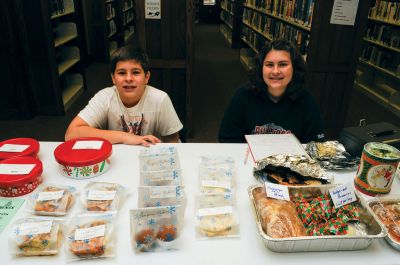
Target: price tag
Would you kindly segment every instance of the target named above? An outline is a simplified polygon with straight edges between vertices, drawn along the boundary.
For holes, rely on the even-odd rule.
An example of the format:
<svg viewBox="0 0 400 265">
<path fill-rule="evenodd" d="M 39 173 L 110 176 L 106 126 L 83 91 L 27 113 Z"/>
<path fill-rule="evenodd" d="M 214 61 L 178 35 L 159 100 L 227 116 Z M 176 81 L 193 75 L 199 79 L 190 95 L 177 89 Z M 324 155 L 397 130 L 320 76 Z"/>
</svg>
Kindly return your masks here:
<svg viewBox="0 0 400 265">
<path fill-rule="evenodd" d="M 103 141 L 77 141 L 72 148 L 73 149 L 100 149 L 102 147 Z"/>
<path fill-rule="evenodd" d="M 115 190 L 111 191 L 97 190 L 90 190 L 88 194 L 87 200 L 113 200 L 115 196 L 116 192 Z"/>
<path fill-rule="evenodd" d="M 11 144 L 4 144 L 4 145 L 0 147 L 0 152 L 22 152 L 27 149 L 31 145 L 27 145 Z"/>
<path fill-rule="evenodd" d="M 24 175 L 29 174 L 36 165 L 37 164 L 0 164 L 0 174 L 15 175 Z"/>
<path fill-rule="evenodd" d="M 44 192 L 40 192 L 37 199 L 38 201 L 42 201 L 57 200 L 61 198 L 63 196 L 64 190 L 58 190 L 60 191 Z"/>
<path fill-rule="evenodd" d="M 267 197 L 273 198 L 281 200 L 285 200 L 290 201 L 290 198 L 288 188 L 287 186 L 271 183 L 265 182 Z"/>
<path fill-rule="evenodd" d="M 75 231 L 75 240 L 85 240 L 97 237 L 104 236 L 105 232 L 105 224 L 97 226 L 87 228 L 77 229 Z"/>
<path fill-rule="evenodd" d="M 206 216 L 218 215 L 227 214 L 231 214 L 233 211 L 233 207 L 231 206 L 225 206 L 221 207 L 205 208 L 203 208 L 198 210 L 198 215 L 199 217 Z"/>
<path fill-rule="evenodd" d="M 53 222 L 51 221 L 42 221 L 44 222 L 40 222 L 22 223 L 19 227 L 19 235 L 28 235 L 45 234 L 50 232 L 52 225 Z"/>
<path fill-rule="evenodd" d="M 334 204 L 335 208 L 338 208 L 342 206 L 353 202 L 358 200 L 357 199 L 354 191 L 354 187 L 349 183 L 347 183 L 331 189 L 330 188 L 329 192 Z"/>
</svg>

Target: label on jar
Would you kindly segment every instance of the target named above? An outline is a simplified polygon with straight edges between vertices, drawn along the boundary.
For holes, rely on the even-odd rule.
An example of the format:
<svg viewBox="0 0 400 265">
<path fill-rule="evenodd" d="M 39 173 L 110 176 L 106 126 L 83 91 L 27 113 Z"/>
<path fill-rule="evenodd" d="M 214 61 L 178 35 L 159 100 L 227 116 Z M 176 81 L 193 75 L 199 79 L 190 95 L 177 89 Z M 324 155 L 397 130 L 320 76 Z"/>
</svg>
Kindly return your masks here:
<svg viewBox="0 0 400 265">
<path fill-rule="evenodd" d="M 76 141 L 72 149 L 101 149 L 102 145 L 103 145 L 103 141 Z"/>
<path fill-rule="evenodd" d="M 60 190 L 58 191 L 44 192 L 40 192 L 38 195 L 37 201 L 41 201 L 58 200 L 59 199 L 63 196 L 64 192 L 64 190 Z"/>
<path fill-rule="evenodd" d="M 97 190 L 90 190 L 88 194 L 87 200 L 113 200 L 115 196 L 116 192 L 115 190 L 111 191 Z"/>
<path fill-rule="evenodd" d="M 42 222 L 34 222 L 24 223 L 20 224 L 19 229 L 19 235 L 30 235 L 43 234 L 50 233 L 53 221 L 44 221 Z"/>
<path fill-rule="evenodd" d="M 105 235 L 105 224 L 101 225 L 100 225 L 87 228 L 77 229 L 75 231 L 75 240 L 85 240 L 103 236 Z"/>
<path fill-rule="evenodd" d="M 30 145 L 11 144 L 4 144 L 4 145 L 0 147 L 0 152 L 22 152 L 26 150 L 26 149 L 30 147 Z"/>
<path fill-rule="evenodd" d="M 0 174 L 11 175 L 24 175 L 29 174 L 36 165 L 37 164 L 0 164 Z"/>
</svg>

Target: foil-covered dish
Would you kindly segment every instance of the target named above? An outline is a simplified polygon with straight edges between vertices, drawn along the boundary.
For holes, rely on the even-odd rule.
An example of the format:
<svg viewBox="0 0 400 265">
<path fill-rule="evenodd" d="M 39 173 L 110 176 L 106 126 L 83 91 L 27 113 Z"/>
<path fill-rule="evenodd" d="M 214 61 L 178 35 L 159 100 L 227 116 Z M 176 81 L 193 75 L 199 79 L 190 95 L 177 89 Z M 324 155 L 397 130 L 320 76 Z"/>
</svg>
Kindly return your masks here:
<svg viewBox="0 0 400 265">
<path fill-rule="evenodd" d="M 383 225 L 378 222 L 368 207 L 365 201 L 361 199 L 356 192 L 357 201 L 335 209 L 332 201 L 329 196 L 329 189 L 335 187 L 335 185 L 328 185 L 308 187 L 289 187 L 289 193 L 291 201 L 273 199 L 267 197 L 264 186 L 258 185 L 248 187 L 248 193 L 254 209 L 258 231 L 266 247 L 275 252 L 331 251 L 346 250 L 354 250 L 365 249 L 371 244 L 373 239 L 385 237 L 387 233 Z"/>
<path fill-rule="evenodd" d="M 376 198 L 368 200 L 367 199 L 367 203 L 371 210 L 376 216 L 376 218 L 381 224 L 385 226 L 388 231 L 388 233 L 385 238 L 388 243 L 395 249 L 400 250 L 400 196 L 388 196 L 383 198 Z"/>
<path fill-rule="evenodd" d="M 359 162 L 359 158 L 351 156 L 345 149 L 343 145 L 337 141 L 314 142 L 312 141 L 306 145 L 306 150 L 310 157 L 318 161 L 323 168 L 328 169 L 334 170 L 343 169 L 354 169 L 358 166 Z"/>
<path fill-rule="evenodd" d="M 277 184 L 294 186 L 315 185 L 327 184 L 333 182 L 333 178 L 326 175 L 324 170 L 321 167 L 318 162 L 306 156 L 281 154 L 279 155 L 269 156 L 257 161 L 256 162 L 254 168 L 254 176 L 262 182 L 268 181 Z"/>
</svg>

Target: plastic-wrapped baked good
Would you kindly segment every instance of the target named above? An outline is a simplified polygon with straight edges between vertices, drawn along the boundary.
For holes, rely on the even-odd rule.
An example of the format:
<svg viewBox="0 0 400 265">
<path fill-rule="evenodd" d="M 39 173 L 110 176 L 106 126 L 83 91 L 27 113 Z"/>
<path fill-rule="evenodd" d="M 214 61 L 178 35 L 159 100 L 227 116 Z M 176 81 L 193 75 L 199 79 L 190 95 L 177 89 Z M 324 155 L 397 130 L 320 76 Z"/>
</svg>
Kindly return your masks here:
<svg viewBox="0 0 400 265">
<path fill-rule="evenodd" d="M 186 205 L 186 197 L 184 189 L 184 186 L 138 186 L 138 207 L 142 208 L 145 207 L 153 207 L 175 205 L 181 205 L 184 209 Z"/>
<path fill-rule="evenodd" d="M 16 221 L 12 229 L 12 232 L 9 237 L 9 245 L 10 253 L 20 256 L 33 256 L 54 255 L 58 254 L 61 242 L 62 235 L 61 222 L 59 221 L 46 218 L 24 218 Z"/>
<path fill-rule="evenodd" d="M 175 147 L 149 147 L 151 148 L 142 149 L 140 152 L 139 157 L 140 171 L 145 172 L 152 171 L 156 171 L 173 170 L 180 169 L 180 162 L 177 150 Z"/>
<path fill-rule="evenodd" d="M 82 195 L 82 199 L 85 211 L 96 211 L 101 212 L 112 211 L 116 211 L 119 209 L 120 203 L 123 198 L 125 193 L 125 189 L 120 185 L 115 183 L 99 182 L 90 182 L 85 186 L 84 191 Z"/>
<path fill-rule="evenodd" d="M 75 200 L 74 201 L 75 188 L 70 186 L 52 185 L 41 185 L 38 189 L 38 191 L 30 196 L 28 200 L 29 204 L 33 211 L 33 214 L 38 215 L 57 216 L 61 216 L 66 215 L 68 211 L 72 206 Z"/>
</svg>

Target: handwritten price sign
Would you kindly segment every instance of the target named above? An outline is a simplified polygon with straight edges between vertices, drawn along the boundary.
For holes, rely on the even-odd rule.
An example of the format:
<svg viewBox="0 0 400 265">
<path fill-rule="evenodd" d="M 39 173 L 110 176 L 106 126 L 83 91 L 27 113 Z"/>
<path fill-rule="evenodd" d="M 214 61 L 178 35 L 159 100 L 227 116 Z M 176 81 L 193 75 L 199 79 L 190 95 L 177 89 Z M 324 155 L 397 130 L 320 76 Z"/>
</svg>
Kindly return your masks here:
<svg viewBox="0 0 400 265">
<path fill-rule="evenodd" d="M 335 208 L 338 208 L 344 205 L 357 201 L 354 190 L 354 189 L 352 185 L 353 184 L 347 183 L 331 189 L 330 188 L 329 192 L 333 201 Z"/>
<path fill-rule="evenodd" d="M 288 191 L 288 187 L 286 186 L 270 183 L 265 182 L 267 197 L 273 198 L 281 200 L 286 200 L 290 201 L 289 193 Z"/>
</svg>

